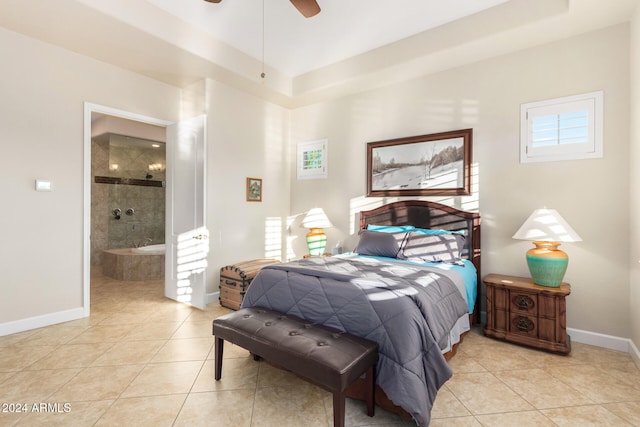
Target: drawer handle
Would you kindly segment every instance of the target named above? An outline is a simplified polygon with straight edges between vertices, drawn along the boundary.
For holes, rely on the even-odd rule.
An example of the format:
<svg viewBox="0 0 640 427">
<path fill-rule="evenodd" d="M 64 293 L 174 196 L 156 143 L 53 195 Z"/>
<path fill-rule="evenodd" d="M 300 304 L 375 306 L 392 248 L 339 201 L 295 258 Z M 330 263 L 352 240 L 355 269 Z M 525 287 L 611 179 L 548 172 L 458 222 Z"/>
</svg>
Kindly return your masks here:
<svg viewBox="0 0 640 427">
<path fill-rule="evenodd" d="M 531 330 L 533 330 L 534 326 L 533 322 L 529 319 L 526 317 L 520 316 L 516 318 L 516 328 L 521 331 L 527 332 Z"/>
<path fill-rule="evenodd" d="M 528 310 L 534 307 L 534 301 L 528 296 L 524 295 L 519 295 L 514 298 L 514 302 L 517 307 L 522 310 Z"/>
<path fill-rule="evenodd" d="M 225 280 L 225 284 L 229 286 L 234 286 L 234 287 L 236 286 L 236 282 L 232 280 Z"/>
</svg>

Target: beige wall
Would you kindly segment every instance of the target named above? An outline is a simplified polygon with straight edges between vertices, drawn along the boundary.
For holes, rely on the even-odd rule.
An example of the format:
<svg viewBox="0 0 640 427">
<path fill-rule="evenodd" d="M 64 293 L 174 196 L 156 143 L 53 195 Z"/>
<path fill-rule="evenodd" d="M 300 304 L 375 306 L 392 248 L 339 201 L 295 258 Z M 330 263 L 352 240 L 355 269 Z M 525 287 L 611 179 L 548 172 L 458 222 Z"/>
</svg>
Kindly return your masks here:
<svg viewBox="0 0 640 427">
<path fill-rule="evenodd" d="M 264 257 L 282 258 L 286 240 L 286 227 L 289 210 L 289 173 L 288 134 L 290 112 L 286 109 L 264 101 L 220 83 L 209 80 L 207 84 L 207 175 L 207 224 L 210 231 L 210 245 L 209 268 L 207 272 L 207 289 L 209 293 L 218 291 L 220 268 L 237 262 Z M 262 179 L 262 202 L 246 202 L 246 177 Z"/>
<path fill-rule="evenodd" d="M 635 346 L 636 355 L 640 353 L 640 220 L 640 170 L 637 166 L 640 161 L 640 6 L 635 11 L 631 25 L 631 114 L 630 123 L 631 133 L 629 158 L 631 167 L 630 189 L 631 218 L 629 259 L 631 275 L 629 300 L 631 305 L 630 315 L 631 321 L 631 338 Z"/>
<path fill-rule="evenodd" d="M 0 192 L 3 201 L 0 216 L 2 231 L 0 250 L 1 277 L 0 282 L 0 326 L 9 322 L 81 308 L 83 301 L 83 111 L 85 101 L 167 120 L 178 120 L 180 90 L 162 83 L 37 41 L 0 28 L 0 49 L 4 58 L 0 81 L 0 126 L 2 130 L 0 164 Z M 50 179 L 54 189 L 50 192 L 36 192 L 33 185 L 36 178 Z"/>
<path fill-rule="evenodd" d="M 323 207 L 336 227 L 329 230 L 329 245 L 333 246 L 338 239 L 345 239 L 350 250 L 355 242 L 351 227 L 354 205 L 366 205 L 365 150 L 366 142 L 471 127 L 474 131 L 474 161 L 477 165 L 479 184 L 475 189 L 482 215 L 483 274 L 492 273 L 528 275 L 524 254 L 531 244 L 513 240 L 511 236 L 534 209 L 544 206 L 557 209 L 584 239 L 581 243 L 563 245 L 571 259 L 565 280 L 573 285 L 568 302 L 568 327 L 626 338 L 630 335 L 629 266 L 627 251 L 629 240 L 629 28 L 625 24 L 406 82 L 389 87 L 294 110 L 291 142 L 293 151 L 297 142 L 321 138 L 329 139 L 329 178 L 325 180 L 299 181 L 292 179 L 291 213 L 296 214 L 317 206 Z M 604 159 L 519 164 L 519 108 L 522 103 L 597 90 L 605 91 L 605 122 Z M 460 206 L 474 206 L 474 196 L 447 201 Z M 305 248 L 298 242 L 297 253 Z"/>
</svg>

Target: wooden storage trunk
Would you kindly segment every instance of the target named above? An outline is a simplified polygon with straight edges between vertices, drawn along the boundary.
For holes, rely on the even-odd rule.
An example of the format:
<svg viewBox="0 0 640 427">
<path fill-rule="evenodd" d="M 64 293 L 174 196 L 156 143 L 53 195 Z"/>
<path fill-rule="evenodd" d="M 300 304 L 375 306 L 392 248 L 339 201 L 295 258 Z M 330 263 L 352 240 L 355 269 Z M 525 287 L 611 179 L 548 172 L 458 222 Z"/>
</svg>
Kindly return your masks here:
<svg viewBox="0 0 640 427">
<path fill-rule="evenodd" d="M 239 309 L 247 289 L 258 272 L 262 267 L 280 262 L 277 259 L 263 258 L 241 262 L 220 268 L 220 304 L 225 307 L 237 310 Z"/>
</svg>

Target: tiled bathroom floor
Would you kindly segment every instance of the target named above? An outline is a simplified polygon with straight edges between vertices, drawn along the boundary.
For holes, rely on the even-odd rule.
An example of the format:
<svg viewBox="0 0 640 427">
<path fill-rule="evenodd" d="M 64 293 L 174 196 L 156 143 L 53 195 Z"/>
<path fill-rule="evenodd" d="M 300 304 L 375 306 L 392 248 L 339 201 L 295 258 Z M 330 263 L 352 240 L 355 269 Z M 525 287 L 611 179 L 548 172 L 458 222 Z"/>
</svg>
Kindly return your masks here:
<svg viewBox="0 0 640 427">
<path fill-rule="evenodd" d="M 6 336 L 0 338 L 0 426 L 249 426 L 324 426 L 332 426 L 331 395 L 267 364 L 253 361 L 246 351 L 230 345 L 226 345 L 222 381 L 214 381 L 211 323 L 214 318 L 229 311 L 215 303 L 202 312 L 164 299 L 162 281 L 120 282 L 97 275 L 92 278 L 90 318 Z M 607 426 L 640 425 L 640 372 L 628 354 L 575 343 L 569 356 L 559 356 L 487 339 L 478 327 L 467 335 L 456 356 L 450 362 L 455 374 L 439 392 L 432 413 L 432 426 Z M 347 426 L 381 426 L 414 425 L 378 408 L 374 418 L 366 417 L 363 403 L 347 400 Z"/>
</svg>

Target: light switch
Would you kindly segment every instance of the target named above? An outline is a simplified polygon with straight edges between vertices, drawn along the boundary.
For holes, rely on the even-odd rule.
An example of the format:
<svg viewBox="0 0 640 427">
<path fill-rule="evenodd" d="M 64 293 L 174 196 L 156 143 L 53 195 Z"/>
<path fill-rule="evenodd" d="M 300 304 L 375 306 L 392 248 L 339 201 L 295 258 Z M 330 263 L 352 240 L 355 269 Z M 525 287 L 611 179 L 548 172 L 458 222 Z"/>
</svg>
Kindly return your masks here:
<svg viewBox="0 0 640 427">
<path fill-rule="evenodd" d="M 36 191 L 51 191 L 51 182 L 48 180 L 36 179 L 35 183 L 35 187 Z"/>
</svg>

